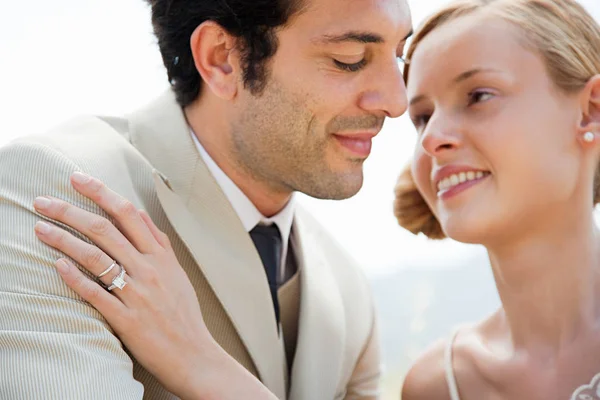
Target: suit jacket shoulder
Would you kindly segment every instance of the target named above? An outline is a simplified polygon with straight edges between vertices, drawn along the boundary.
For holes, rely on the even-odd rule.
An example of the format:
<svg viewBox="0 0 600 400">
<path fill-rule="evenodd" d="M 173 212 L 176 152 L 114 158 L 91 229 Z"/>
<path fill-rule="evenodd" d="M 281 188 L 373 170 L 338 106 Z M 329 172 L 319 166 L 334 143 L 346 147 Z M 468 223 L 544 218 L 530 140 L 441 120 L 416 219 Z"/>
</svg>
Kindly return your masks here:
<svg viewBox="0 0 600 400">
<path fill-rule="evenodd" d="M 110 171 L 122 168 L 135 168 L 136 158 L 126 157 L 123 153 L 132 151 L 122 137 L 99 120 L 90 117 L 72 121 L 57 128 L 53 134 L 26 137 L 15 141 L 0 149 L 0 263 L 0 347 L 4 349 L 3 361 L 12 367 L 0 369 L 0 377 L 2 398 L 79 398 L 94 399 L 117 398 L 141 398 L 145 389 L 133 376 L 133 363 L 100 314 L 68 288 L 55 271 L 54 263 L 62 254 L 37 240 L 33 230 L 36 221 L 44 218 L 33 210 L 33 202 L 36 196 L 49 195 L 64 199 L 82 208 L 103 215 L 102 211 L 88 200 L 77 194 L 69 184 L 69 175 L 78 170 L 110 179 Z M 125 189 L 124 178 L 116 179 L 110 180 Z M 106 149 L 115 157 L 106 156 Z"/>
</svg>

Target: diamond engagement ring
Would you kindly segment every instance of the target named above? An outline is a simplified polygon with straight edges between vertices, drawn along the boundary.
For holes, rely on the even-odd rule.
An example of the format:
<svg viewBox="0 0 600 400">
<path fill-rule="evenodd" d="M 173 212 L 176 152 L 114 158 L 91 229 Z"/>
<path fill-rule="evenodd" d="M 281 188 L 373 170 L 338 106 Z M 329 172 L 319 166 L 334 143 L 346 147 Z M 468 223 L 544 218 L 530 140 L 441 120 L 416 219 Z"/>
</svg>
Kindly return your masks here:
<svg viewBox="0 0 600 400">
<path fill-rule="evenodd" d="M 119 264 L 120 270 L 120 271 L 118 275 L 113 278 L 112 283 L 111 285 L 106 288 L 108 291 L 112 291 L 113 289 L 117 288 L 121 290 L 127 285 L 127 283 L 124 279 L 126 272 L 124 268 L 120 265 Z"/>
</svg>

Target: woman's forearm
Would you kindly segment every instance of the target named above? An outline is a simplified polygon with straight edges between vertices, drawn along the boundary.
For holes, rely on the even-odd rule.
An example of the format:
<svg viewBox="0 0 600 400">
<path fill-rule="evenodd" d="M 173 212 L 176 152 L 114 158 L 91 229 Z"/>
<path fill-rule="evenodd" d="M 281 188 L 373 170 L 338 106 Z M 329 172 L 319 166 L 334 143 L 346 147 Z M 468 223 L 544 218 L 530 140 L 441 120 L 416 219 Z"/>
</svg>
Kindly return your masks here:
<svg viewBox="0 0 600 400">
<path fill-rule="evenodd" d="M 178 395 L 185 400 L 236 400 L 240 399 L 259 400 L 277 400 L 276 396 L 267 389 L 261 382 L 242 366 L 216 343 L 197 361 L 197 370 L 191 378 L 190 387 Z"/>
</svg>

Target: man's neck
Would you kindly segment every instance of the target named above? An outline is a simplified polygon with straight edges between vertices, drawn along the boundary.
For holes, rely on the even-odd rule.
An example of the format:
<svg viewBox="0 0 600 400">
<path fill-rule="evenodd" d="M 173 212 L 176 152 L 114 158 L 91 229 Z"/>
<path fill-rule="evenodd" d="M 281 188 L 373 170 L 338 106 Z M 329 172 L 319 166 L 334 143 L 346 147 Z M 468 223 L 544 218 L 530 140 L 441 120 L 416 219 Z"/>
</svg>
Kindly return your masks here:
<svg viewBox="0 0 600 400">
<path fill-rule="evenodd" d="M 201 99 L 199 99 L 184 109 L 185 116 L 196 137 L 211 158 L 218 166 L 250 200 L 263 216 L 270 217 L 280 212 L 290 200 L 292 195 L 291 191 L 274 189 L 269 183 L 258 179 L 245 168 L 239 167 L 234 161 L 231 140 L 230 125 L 217 100 L 207 98 Z"/>
</svg>

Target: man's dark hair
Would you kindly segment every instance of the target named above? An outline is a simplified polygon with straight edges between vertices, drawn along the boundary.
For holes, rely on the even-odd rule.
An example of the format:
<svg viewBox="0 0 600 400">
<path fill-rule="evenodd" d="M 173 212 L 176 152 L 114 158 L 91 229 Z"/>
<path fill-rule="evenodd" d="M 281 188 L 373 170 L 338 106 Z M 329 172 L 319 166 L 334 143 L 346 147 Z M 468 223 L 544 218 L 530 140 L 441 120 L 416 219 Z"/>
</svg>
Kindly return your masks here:
<svg viewBox="0 0 600 400">
<path fill-rule="evenodd" d="M 267 61 L 275 54 L 278 45 L 275 33 L 276 28 L 285 25 L 292 15 L 300 11 L 301 0 L 146 0 L 151 6 L 153 26 L 168 77 L 179 104 L 184 107 L 193 102 L 200 93 L 202 80 L 195 66 L 190 46 L 190 38 L 196 27 L 208 20 L 218 23 L 231 34 L 240 39 L 237 46 L 240 52 L 244 84 L 252 93 L 259 94 L 264 88 L 268 75 Z"/>
</svg>

